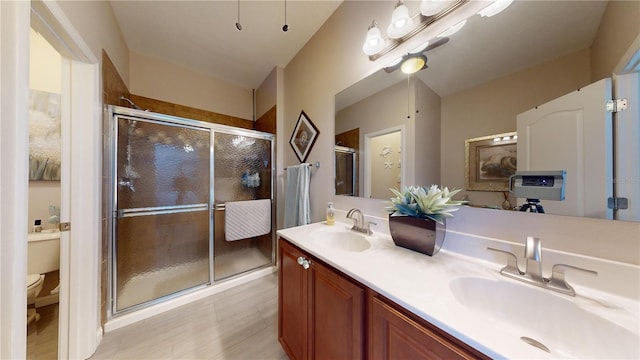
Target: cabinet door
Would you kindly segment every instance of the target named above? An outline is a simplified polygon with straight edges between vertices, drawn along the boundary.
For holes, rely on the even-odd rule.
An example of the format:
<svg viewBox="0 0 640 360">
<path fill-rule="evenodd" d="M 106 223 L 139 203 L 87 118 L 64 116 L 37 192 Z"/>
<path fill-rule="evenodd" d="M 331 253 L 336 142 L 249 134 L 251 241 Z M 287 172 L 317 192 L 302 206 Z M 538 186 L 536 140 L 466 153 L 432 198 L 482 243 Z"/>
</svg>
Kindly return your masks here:
<svg viewBox="0 0 640 360">
<path fill-rule="evenodd" d="M 278 333 L 279 341 L 290 359 L 295 360 L 301 360 L 306 358 L 307 344 L 307 305 L 308 301 L 307 292 L 307 272 L 298 262 L 298 257 L 304 257 L 304 254 L 281 239 L 279 242 L 279 315 Z"/>
<path fill-rule="evenodd" d="M 371 314 L 370 331 L 371 337 L 370 341 L 371 359 L 376 360 L 387 359 L 410 359 L 414 360 L 421 359 L 471 359 L 475 358 L 439 334 L 425 327 L 409 318 L 378 298 L 373 297 L 371 303 Z"/>
<path fill-rule="evenodd" d="M 364 315 L 365 290 L 340 274 L 316 262 L 311 265 L 310 294 L 309 333 L 313 340 L 310 344 L 309 353 L 309 359 L 364 359 Z"/>
</svg>

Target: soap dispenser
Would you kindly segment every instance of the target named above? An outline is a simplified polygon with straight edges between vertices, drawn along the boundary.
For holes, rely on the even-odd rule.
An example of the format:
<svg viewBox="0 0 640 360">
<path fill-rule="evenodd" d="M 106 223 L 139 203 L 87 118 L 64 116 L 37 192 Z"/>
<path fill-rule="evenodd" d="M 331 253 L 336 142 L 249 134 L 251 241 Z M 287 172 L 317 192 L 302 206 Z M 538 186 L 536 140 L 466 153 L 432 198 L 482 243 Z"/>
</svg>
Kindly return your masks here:
<svg viewBox="0 0 640 360">
<path fill-rule="evenodd" d="M 332 202 L 328 202 L 326 213 L 326 221 L 327 225 L 334 225 L 335 223 L 335 211 Z"/>
</svg>

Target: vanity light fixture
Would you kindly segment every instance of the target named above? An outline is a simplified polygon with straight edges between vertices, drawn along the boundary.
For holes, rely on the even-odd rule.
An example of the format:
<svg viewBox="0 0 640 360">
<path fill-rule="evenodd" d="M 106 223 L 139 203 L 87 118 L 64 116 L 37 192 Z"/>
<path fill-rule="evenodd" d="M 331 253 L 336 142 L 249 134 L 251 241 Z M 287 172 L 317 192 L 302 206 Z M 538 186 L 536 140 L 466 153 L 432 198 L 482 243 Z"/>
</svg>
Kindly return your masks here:
<svg viewBox="0 0 640 360">
<path fill-rule="evenodd" d="M 387 34 L 390 38 L 395 39 L 401 38 L 406 35 L 412 30 L 414 25 L 413 20 L 409 15 L 408 9 L 403 0 L 399 0 L 395 7 L 391 17 L 391 21 L 387 29 Z"/>
<path fill-rule="evenodd" d="M 422 0 L 420 8 L 422 15 L 427 16 L 432 16 L 437 14 L 443 10 L 448 6 L 449 6 L 452 1 L 448 0 Z"/>
<path fill-rule="evenodd" d="M 493 140 L 493 142 L 507 141 L 512 140 L 517 140 L 517 135 L 512 135 L 514 136 L 495 137 Z"/>
<path fill-rule="evenodd" d="M 483 17 L 491 17 L 498 14 L 507 8 L 514 1 L 512 0 L 498 0 L 493 3 L 487 7 L 477 13 Z"/>
<path fill-rule="evenodd" d="M 390 24 L 387 28 L 386 39 L 381 33 L 375 20 L 368 29 L 362 49 L 372 62 L 406 42 L 433 24 L 451 14 L 456 13 L 458 9 L 472 0 L 422 0 L 420 4 L 420 12 L 411 17 L 408 9 L 403 0 L 398 0 L 393 11 Z M 495 15 L 507 8 L 514 0 L 496 0 L 478 12 L 483 17 L 490 17 Z M 465 25 L 469 12 L 462 11 L 461 20 L 455 25 L 445 30 L 434 38 L 446 38 L 457 32 Z M 410 53 L 416 53 L 420 50 L 414 50 Z M 388 65 L 385 69 L 392 66 Z"/>
<path fill-rule="evenodd" d="M 386 46 L 386 42 L 382 37 L 376 21 L 374 20 L 368 30 L 365 42 L 363 46 L 363 52 L 367 55 L 373 55 L 377 53 L 382 50 Z"/>
</svg>

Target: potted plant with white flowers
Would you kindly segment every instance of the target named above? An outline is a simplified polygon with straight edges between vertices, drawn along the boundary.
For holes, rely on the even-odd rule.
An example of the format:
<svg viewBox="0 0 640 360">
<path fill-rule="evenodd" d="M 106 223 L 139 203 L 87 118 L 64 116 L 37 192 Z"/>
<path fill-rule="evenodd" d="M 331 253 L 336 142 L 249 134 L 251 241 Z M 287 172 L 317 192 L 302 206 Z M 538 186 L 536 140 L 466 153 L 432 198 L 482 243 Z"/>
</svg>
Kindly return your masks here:
<svg viewBox="0 0 640 360">
<path fill-rule="evenodd" d="M 390 212 L 389 219 L 390 234 L 396 245 L 432 256 L 440 250 L 444 241 L 446 226 L 445 218 L 453 216 L 452 212 L 457 211 L 459 206 L 466 202 L 452 199 L 460 190 L 449 191 L 447 187 L 441 188 L 437 185 L 432 185 L 428 187 L 416 186 L 408 186 L 401 192 L 395 189 L 390 189 L 395 196 L 391 201 L 392 205 L 386 209 Z"/>
</svg>

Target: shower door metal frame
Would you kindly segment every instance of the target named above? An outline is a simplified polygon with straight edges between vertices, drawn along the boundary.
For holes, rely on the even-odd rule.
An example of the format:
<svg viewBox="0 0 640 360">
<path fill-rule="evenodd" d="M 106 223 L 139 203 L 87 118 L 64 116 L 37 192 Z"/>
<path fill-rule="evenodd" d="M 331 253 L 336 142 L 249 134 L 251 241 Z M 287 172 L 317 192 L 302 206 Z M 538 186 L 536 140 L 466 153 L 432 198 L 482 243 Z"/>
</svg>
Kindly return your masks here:
<svg viewBox="0 0 640 360">
<path fill-rule="evenodd" d="M 215 189 L 213 185 L 215 178 L 214 164 L 215 162 L 214 141 L 216 133 L 220 133 L 232 135 L 243 136 L 271 141 L 270 142 L 270 157 L 271 169 L 270 190 L 271 212 L 271 266 L 275 266 L 276 256 L 276 225 L 275 200 L 274 196 L 275 190 L 276 171 L 275 160 L 275 134 L 233 127 L 219 124 L 209 124 L 211 127 L 211 174 L 212 188 L 211 199 L 212 199 L 211 208 L 212 212 L 211 217 L 212 224 L 215 215 L 212 213 L 217 209 L 224 209 L 224 204 L 215 204 Z M 236 278 L 245 274 L 268 266 L 266 265 L 218 280 L 214 281 L 213 264 L 211 274 L 212 284 L 223 282 Z M 214 246 L 213 241 L 213 224 L 211 242 L 212 251 Z M 212 259 L 215 256 L 212 252 Z"/>
<path fill-rule="evenodd" d="M 214 279 L 214 202 L 215 198 L 214 179 L 214 137 L 217 132 L 254 138 L 269 140 L 271 144 L 270 160 L 271 164 L 270 198 L 271 204 L 271 263 L 249 271 L 249 272 L 275 265 L 275 235 L 276 231 L 274 190 L 276 177 L 275 152 L 275 135 L 268 133 L 200 121 L 110 105 L 106 109 L 103 124 L 104 134 L 108 136 L 105 142 L 104 165 L 106 179 L 105 183 L 111 185 L 103 191 L 109 201 L 105 206 L 107 219 L 106 238 L 108 242 L 107 281 L 107 319 L 111 319 L 117 316 L 133 312 L 164 301 L 204 289 L 212 285 L 230 280 L 246 274 L 246 272 L 216 281 Z M 210 140 L 209 147 L 209 171 L 210 180 L 209 203 L 205 205 L 209 212 L 209 283 L 199 285 L 121 310 L 116 312 L 116 251 L 117 220 L 119 216 L 127 217 L 145 214 L 152 210 L 155 214 L 162 213 L 193 211 L 197 209 L 202 209 L 202 204 L 165 207 L 143 208 L 125 211 L 118 211 L 117 202 L 117 151 L 118 117 L 155 123 L 165 125 L 183 127 L 209 131 Z"/>
</svg>

